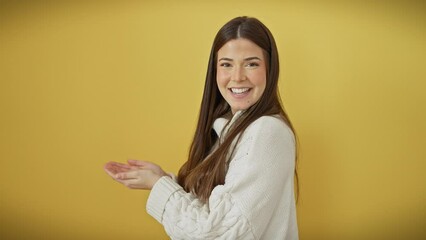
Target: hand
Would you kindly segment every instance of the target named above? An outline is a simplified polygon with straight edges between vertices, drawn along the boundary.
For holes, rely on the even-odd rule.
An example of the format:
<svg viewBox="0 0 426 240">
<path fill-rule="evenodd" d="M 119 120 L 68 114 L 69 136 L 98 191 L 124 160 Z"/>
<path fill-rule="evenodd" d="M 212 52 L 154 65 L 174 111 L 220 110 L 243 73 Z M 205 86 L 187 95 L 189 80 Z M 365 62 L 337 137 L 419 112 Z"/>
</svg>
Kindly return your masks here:
<svg viewBox="0 0 426 240">
<path fill-rule="evenodd" d="M 159 166 L 153 163 L 145 161 L 132 160 L 128 160 L 128 164 L 129 165 L 115 162 L 109 162 L 104 166 L 104 170 L 115 180 L 132 189 L 146 189 L 150 190 L 158 180 L 163 176 L 168 176 Z"/>
</svg>

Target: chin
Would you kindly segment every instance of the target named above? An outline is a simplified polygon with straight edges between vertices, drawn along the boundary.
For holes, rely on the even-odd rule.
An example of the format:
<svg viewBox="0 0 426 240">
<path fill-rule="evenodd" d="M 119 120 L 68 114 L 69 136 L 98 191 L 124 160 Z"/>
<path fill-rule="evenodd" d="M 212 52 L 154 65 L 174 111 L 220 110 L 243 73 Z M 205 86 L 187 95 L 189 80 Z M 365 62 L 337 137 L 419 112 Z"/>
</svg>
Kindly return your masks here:
<svg viewBox="0 0 426 240">
<path fill-rule="evenodd" d="M 234 113 L 238 111 L 245 110 L 249 108 L 249 106 L 247 107 L 243 107 L 239 106 L 241 107 L 231 107 L 233 113 Z"/>
</svg>

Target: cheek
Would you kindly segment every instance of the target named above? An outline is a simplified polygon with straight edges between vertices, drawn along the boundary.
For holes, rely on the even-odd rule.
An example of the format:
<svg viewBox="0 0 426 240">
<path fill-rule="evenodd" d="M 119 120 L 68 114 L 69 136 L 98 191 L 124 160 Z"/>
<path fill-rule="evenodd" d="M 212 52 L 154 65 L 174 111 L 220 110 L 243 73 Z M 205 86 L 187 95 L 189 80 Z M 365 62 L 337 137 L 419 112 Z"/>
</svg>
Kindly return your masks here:
<svg viewBox="0 0 426 240">
<path fill-rule="evenodd" d="M 222 87 L 228 83 L 228 76 L 227 72 L 218 70 L 216 76 L 217 74 L 216 79 L 217 83 L 219 87 Z"/>
<path fill-rule="evenodd" d="M 265 89 L 266 85 L 266 73 L 263 71 L 258 71 L 260 72 L 253 73 L 253 75 L 251 77 L 251 82 L 258 87 L 262 89 Z"/>
</svg>

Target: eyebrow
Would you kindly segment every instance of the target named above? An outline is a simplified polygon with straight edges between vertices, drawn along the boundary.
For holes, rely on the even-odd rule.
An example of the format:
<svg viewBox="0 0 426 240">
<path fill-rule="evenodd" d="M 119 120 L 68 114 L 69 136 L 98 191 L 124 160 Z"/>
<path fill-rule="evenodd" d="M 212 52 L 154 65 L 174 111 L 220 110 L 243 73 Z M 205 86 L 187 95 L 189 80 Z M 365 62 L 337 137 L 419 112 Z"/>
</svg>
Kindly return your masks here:
<svg viewBox="0 0 426 240">
<path fill-rule="evenodd" d="M 247 57 L 249 58 L 245 58 L 244 61 L 257 60 L 261 61 L 259 60 L 262 60 L 258 57 Z M 220 57 L 219 61 L 233 61 L 233 59 L 225 57 L 221 58 Z"/>
</svg>

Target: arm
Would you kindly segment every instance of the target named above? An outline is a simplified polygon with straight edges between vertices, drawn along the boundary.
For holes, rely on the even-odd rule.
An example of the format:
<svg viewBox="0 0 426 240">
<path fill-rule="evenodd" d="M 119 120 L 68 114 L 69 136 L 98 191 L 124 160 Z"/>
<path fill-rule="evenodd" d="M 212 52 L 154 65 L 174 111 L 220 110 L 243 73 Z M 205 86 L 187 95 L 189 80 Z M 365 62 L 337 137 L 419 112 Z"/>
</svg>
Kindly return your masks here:
<svg viewBox="0 0 426 240">
<path fill-rule="evenodd" d="M 166 232 L 174 239 L 259 239 L 264 232 L 278 202 L 285 196 L 293 197 L 292 193 L 285 195 L 284 191 L 293 191 L 294 152 L 294 142 L 292 132 L 279 120 L 272 117 L 262 117 L 253 123 L 246 131 L 231 161 L 224 185 L 216 186 L 212 192 L 208 204 L 202 204 L 193 194 L 185 192 L 180 186 L 169 178 L 163 177 L 154 185 L 147 203 L 147 212 L 164 225 Z"/>
</svg>

